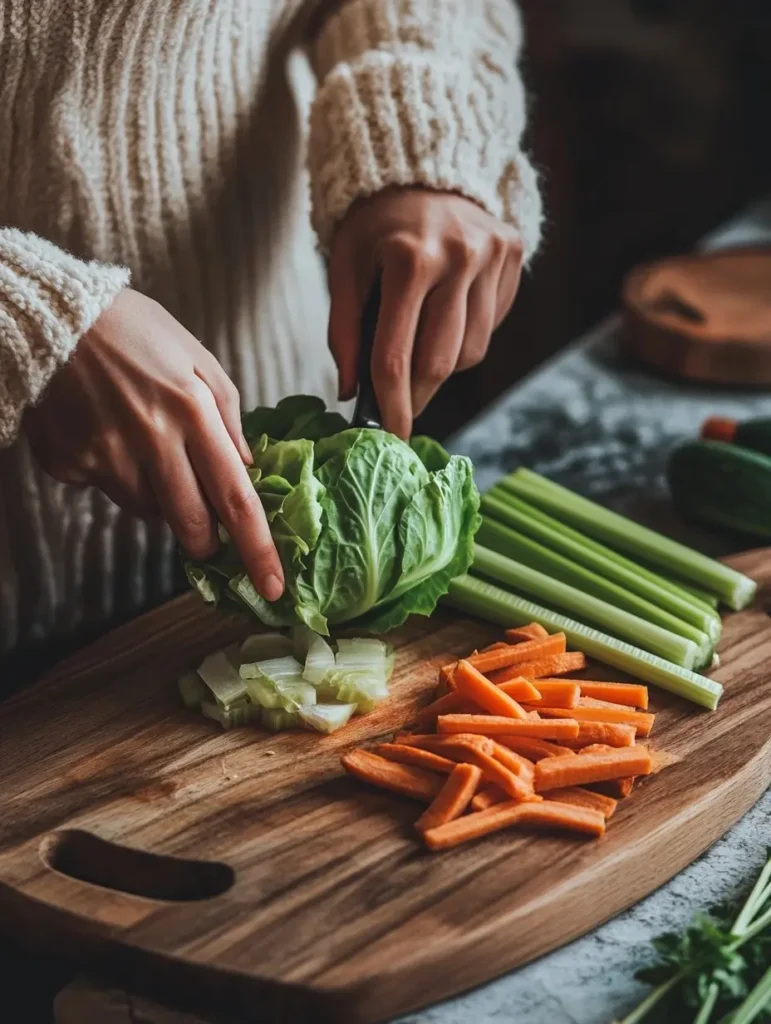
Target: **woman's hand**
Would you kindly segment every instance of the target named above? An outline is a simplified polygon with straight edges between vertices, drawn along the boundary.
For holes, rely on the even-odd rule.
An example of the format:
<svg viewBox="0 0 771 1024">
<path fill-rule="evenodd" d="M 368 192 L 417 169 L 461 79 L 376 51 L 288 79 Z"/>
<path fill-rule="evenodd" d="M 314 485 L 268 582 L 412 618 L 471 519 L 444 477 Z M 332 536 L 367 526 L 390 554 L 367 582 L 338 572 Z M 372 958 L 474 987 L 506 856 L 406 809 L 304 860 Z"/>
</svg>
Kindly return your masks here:
<svg viewBox="0 0 771 1024">
<path fill-rule="evenodd" d="M 373 380 L 384 427 L 405 439 L 410 434 L 413 422 L 449 375 L 476 365 L 485 357 L 491 335 L 512 305 L 518 288 L 522 261 L 522 246 L 517 232 L 472 202 L 457 195 L 412 188 L 390 189 L 354 204 L 339 225 L 331 247 L 329 270 L 331 301 L 329 344 L 338 367 L 341 398 L 354 397 L 357 383 L 357 360 L 363 309 L 378 272 L 381 276 L 381 303 L 372 359 Z"/>
<path fill-rule="evenodd" d="M 55 478 L 66 483 L 99 487 L 115 502 L 140 517 L 162 514 L 191 558 L 206 559 L 217 549 L 215 514 L 228 531 L 256 588 L 270 601 L 279 597 L 283 589 L 283 573 L 262 507 L 246 471 L 252 455 L 241 431 L 239 395 L 215 358 L 159 304 L 127 288 L 81 340 L 71 360 L 55 375 L 41 403 L 26 414 L 25 428 L 38 461 Z"/>
</svg>

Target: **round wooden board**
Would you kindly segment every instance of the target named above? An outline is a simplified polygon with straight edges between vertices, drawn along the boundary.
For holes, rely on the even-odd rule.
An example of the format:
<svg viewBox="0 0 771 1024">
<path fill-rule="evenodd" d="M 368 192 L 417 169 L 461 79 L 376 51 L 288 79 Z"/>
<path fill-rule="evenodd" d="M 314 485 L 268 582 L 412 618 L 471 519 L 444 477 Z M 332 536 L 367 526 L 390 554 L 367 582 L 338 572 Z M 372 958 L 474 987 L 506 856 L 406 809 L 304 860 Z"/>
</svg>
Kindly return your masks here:
<svg viewBox="0 0 771 1024">
<path fill-rule="evenodd" d="M 658 715 L 651 743 L 669 756 L 667 768 L 644 780 L 618 810 L 601 841 L 507 832 L 435 856 L 422 849 L 412 829 L 418 805 L 341 777 L 341 749 L 391 733 L 405 723 L 434 689 L 437 666 L 497 636 L 491 626 L 444 612 L 408 624 L 396 637 L 397 659 L 391 699 L 341 733 L 324 738 L 294 732 L 271 736 L 249 729 L 226 732 L 180 708 L 174 678 L 210 651 L 233 640 L 243 628 L 208 611 L 191 596 L 165 606 L 106 637 L 38 684 L 0 704 L 0 793 L 0 929 L 14 941 L 66 955 L 105 978 L 178 1007 L 254 1019 L 256 1006 L 265 1024 L 372 1024 L 480 984 L 565 943 L 639 900 L 691 862 L 757 800 L 771 780 L 771 551 L 763 550 L 730 560 L 763 584 L 756 607 L 726 618 L 718 678 L 726 687 L 721 707 L 711 714 L 654 689 L 651 707 Z M 78 870 L 123 872 L 131 894 L 80 880 Z M 64 835 L 64 860 L 52 868 L 51 853 Z M 158 887 L 174 890 L 177 901 L 157 898 Z M 200 870 L 170 858 L 210 862 Z M 106 841 L 89 855 L 88 835 Z M 127 849 L 149 851 L 138 862 Z M 156 899 L 135 894 L 156 889 Z"/>
<path fill-rule="evenodd" d="M 624 329 L 622 333 L 623 345 L 640 361 L 669 376 L 707 383 L 754 388 L 771 387 L 771 248 L 754 247 L 678 257 L 637 268 L 626 279 L 623 290 Z"/>
</svg>

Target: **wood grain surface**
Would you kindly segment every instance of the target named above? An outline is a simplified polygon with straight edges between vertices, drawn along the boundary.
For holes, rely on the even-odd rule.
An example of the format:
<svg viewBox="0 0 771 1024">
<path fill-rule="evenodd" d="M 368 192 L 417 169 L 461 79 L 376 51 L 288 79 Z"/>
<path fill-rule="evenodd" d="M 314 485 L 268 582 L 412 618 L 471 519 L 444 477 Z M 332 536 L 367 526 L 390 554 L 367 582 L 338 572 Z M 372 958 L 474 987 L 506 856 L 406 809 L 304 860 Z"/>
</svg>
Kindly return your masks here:
<svg viewBox="0 0 771 1024">
<path fill-rule="evenodd" d="M 405 723 L 433 690 L 437 665 L 496 636 L 495 629 L 445 612 L 410 624 L 396 636 L 397 664 L 390 701 L 331 738 L 292 732 L 273 737 L 248 728 L 227 733 L 178 707 L 176 674 L 244 632 L 243 623 L 221 618 L 186 596 L 107 636 L 34 686 L 0 705 L 0 930 L 32 946 L 52 949 L 135 991 L 154 993 L 173 1004 L 272 1022 L 375 1022 L 484 982 L 575 937 L 646 895 L 694 859 L 759 797 L 771 780 L 771 623 L 765 609 L 771 585 L 771 552 L 760 550 L 730 560 L 764 584 L 756 608 L 727 617 L 718 677 L 727 689 L 719 710 L 711 714 L 654 690 L 654 746 L 669 753 L 669 767 L 644 781 L 617 812 L 605 837 L 597 841 L 509 832 L 436 856 L 423 851 L 411 831 L 418 805 L 339 776 L 341 749 L 388 734 Z"/>
<path fill-rule="evenodd" d="M 621 336 L 623 345 L 640 361 L 667 375 L 701 382 L 752 388 L 768 388 L 771 378 L 771 247 L 754 246 L 679 256 L 637 268 L 628 275 L 623 288 L 624 331 Z"/>
</svg>

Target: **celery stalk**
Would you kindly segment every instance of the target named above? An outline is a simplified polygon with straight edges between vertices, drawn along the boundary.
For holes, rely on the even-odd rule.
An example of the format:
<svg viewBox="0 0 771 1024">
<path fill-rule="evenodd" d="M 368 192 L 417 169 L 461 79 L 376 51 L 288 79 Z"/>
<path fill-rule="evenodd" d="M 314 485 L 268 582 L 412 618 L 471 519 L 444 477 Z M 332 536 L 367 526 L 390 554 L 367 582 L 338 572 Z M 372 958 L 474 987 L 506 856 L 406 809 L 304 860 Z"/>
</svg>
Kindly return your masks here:
<svg viewBox="0 0 771 1024">
<path fill-rule="evenodd" d="M 719 683 L 673 664 L 663 659 L 511 593 L 501 588 L 465 574 L 452 582 L 445 602 L 458 610 L 506 627 L 524 625 L 535 621 L 551 632 L 563 631 L 572 646 L 595 658 L 644 682 L 654 684 L 676 695 L 713 710 L 717 707 L 723 688 Z"/>
<path fill-rule="evenodd" d="M 752 603 L 756 590 L 755 582 L 729 567 L 578 495 L 527 469 L 520 469 L 505 479 L 505 486 L 523 498 L 573 526 L 627 553 L 640 558 L 688 582 L 704 588 L 715 594 L 734 610 L 739 610 Z"/>
<path fill-rule="evenodd" d="M 501 484 L 496 486 L 482 497 L 482 510 L 485 515 L 519 530 L 555 552 L 559 553 L 592 570 L 604 578 L 626 588 L 707 634 L 714 643 L 720 638 L 721 622 L 716 612 L 700 602 L 687 591 L 655 573 L 640 566 L 614 551 L 574 530 L 514 495 Z"/>
<path fill-rule="evenodd" d="M 520 593 L 524 593 L 568 613 L 573 614 L 616 637 L 636 643 L 639 647 L 687 669 L 693 669 L 699 656 L 699 649 L 692 641 L 644 620 L 580 590 L 556 580 L 536 570 L 476 544 L 472 572 Z"/>
<path fill-rule="evenodd" d="M 714 646 L 709 636 L 695 627 L 681 620 L 654 604 L 561 555 L 553 552 L 534 541 L 493 520 L 485 518 L 477 534 L 477 541 L 485 547 L 520 562 L 533 569 L 543 572 L 562 583 L 574 586 L 619 608 L 638 616 L 646 621 L 692 641 L 698 646 L 701 666 L 711 663 Z"/>
</svg>

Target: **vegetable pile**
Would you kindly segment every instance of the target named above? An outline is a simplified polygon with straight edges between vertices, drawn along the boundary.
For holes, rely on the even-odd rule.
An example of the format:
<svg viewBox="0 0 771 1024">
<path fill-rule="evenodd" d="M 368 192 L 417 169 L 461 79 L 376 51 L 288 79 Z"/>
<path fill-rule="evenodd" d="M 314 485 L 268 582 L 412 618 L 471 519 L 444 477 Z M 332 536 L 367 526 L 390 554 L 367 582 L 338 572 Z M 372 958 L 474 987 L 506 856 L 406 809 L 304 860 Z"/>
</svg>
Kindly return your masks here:
<svg viewBox="0 0 771 1024">
<path fill-rule="evenodd" d="M 452 582 L 447 600 L 456 608 L 506 627 L 536 621 L 549 630 L 564 632 L 569 642 L 584 653 L 648 683 L 652 683 L 712 710 L 717 706 L 723 687 L 698 672 L 716 664 L 715 651 L 722 629 L 718 603 L 740 610 L 752 602 L 756 588 L 754 581 L 727 566 L 579 496 L 529 470 L 519 469 L 496 484 L 481 499 L 482 519 L 470 572 Z"/>
<path fill-rule="evenodd" d="M 248 472 L 264 508 L 285 573 L 286 590 L 279 602 L 269 603 L 256 592 L 230 539 L 223 533 L 218 554 L 206 563 L 187 563 L 186 568 L 190 582 L 207 603 L 224 603 L 252 613 L 271 629 L 304 624 L 319 634 L 328 635 L 331 627 L 346 624 L 371 632 L 385 632 L 403 623 L 410 614 L 430 615 L 454 578 L 467 570 L 473 557 L 473 537 L 479 525 L 479 497 L 469 459 L 448 455 L 434 440 L 417 437 L 409 445 L 383 430 L 349 429 L 341 415 L 327 411 L 321 400 L 303 395 L 282 400 L 275 409 L 259 408 L 243 417 L 243 428 L 255 461 Z"/>
<path fill-rule="evenodd" d="M 638 973 L 638 978 L 657 986 L 620 1024 L 679 1024 L 683 1021 L 692 1021 L 696 1024 L 747 1024 L 771 1021 L 771 861 L 769 859 L 743 903 L 736 908 L 718 908 L 709 914 L 698 917 L 682 936 L 670 932 L 655 940 L 654 946 L 659 956 L 659 963 Z"/>
<path fill-rule="evenodd" d="M 428 849 L 442 850 L 505 828 L 563 829 L 596 837 L 602 835 L 619 799 L 630 795 L 636 777 L 651 773 L 654 764 L 650 749 L 636 740 L 649 736 L 656 716 L 647 712 L 649 692 L 642 684 L 569 680 L 564 674 L 585 668 L 584 654 L 567 652 L 565 634 L 549 635 L 541 625 L 535 623 L 506 632 L 506 639 L 440 670 L 439 695 L 420 712 L 415 725 L 421 732 L 402 732 L 371 750 L 355 749 L 342 756 L 343 767 L 358 779 L 429 804 L 415 825 Z"/>
<path fill-rule="evenodd" d="M 669 461 L 667 476 L 674 503 L 686 519 L 712 527 L 727 529 L 758 541 L 771 539 L 771 420 L 764 418 L 742 422 L 714 417 L 705 422 L 701 431 L 701 440 L 689 441 L 674 451 Z"/>
<path fill-rule="evenodd" d="M 240 726 L 259 725 L 272 732 L 306 727 L 328 735 L 347 724 L 352 715 L 371 711 L 378 702 L 388 696 L 388 683 L 393 667 L 393 653 L 387 645 L 376 639 L 340 639 L 334 649 L 322 637 L 303 627 L 296 627 L 292 638 L 278 633 L 254 634 L 240 646 L 236 645 L 208 656 L 195 672 L 184 674 L 177 683 L 186 708 L 198 710 L 227 729 Z"/>
</svg>

